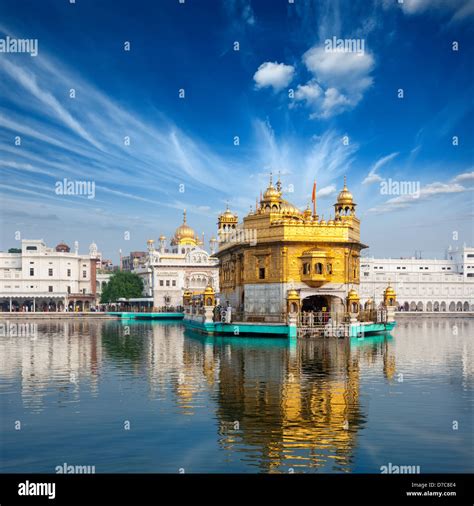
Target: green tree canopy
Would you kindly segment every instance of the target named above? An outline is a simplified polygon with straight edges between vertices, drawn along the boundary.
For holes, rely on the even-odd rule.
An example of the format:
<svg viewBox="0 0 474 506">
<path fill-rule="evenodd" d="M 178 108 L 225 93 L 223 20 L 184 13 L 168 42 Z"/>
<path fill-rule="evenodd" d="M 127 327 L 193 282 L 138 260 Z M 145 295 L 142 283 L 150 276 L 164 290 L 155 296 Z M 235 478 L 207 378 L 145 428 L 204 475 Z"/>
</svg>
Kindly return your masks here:
<svg viewBox="0 0 474 506">
<path fill-rule="evenodd" d="M 125 271 L 116 271 L 110 278 L 101 295 L 101 303 L 115 302 L 122 298 L 127 298 L 125 299 L 142 297 L 143 287 L 143 281 L 137 274 Z"/>
</svg>

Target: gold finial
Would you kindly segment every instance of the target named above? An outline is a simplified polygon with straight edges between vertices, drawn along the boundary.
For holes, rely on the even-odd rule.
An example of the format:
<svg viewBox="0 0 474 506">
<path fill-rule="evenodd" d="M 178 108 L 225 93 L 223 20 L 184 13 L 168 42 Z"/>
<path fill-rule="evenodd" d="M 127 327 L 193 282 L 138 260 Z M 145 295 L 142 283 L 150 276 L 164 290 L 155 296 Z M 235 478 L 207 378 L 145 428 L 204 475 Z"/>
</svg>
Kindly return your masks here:
<svg viewBox="0 0 474 506">
<path fill-rule="evenodd" d="M 184 209 L 183 212 L 183 224 L 187 223 L 186 222 L 186 209 Z"/>
<path fill-rule="evenodd" d="M 348 176 L 344 175 L 344 189 L 347 189 L 347 177 Z"/>
<path fill-rule="evenodd" d="M 270 179 L 269 186 L 271 187 L 273 186 L 272 179 L 272 172 L 270 172 Z"/>
<path fill-rule="evenodd" d="M 282 172 L 278 171 L 278 179 L 276 185 L 276 189 L 279 191 L 281 191 L 282 184 L 281 183 L 281 173 Z"/>
</svg>

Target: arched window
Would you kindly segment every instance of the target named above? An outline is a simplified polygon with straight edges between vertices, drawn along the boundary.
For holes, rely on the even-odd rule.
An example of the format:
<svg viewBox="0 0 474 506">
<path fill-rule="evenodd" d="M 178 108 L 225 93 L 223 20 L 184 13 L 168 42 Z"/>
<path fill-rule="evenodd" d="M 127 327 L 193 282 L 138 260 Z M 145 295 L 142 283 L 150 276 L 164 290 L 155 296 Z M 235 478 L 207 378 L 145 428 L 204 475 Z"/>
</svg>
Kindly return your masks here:
<svg viewBox="0 0 474 506">
<path fill-rule="evenodd" d="M 322 274 L 323 272 L 323 267 L 322 263 L 319 262 L 315 264 L 315 270 L 316 274 Z"/>
<path fill-rule="evenodd" d="M 332 265 L 333 264 L 329 263 L 327 265 L 327 272 L 328 274 L 332 274 Z"/>
<path fill-rule="evenodd" d="M 307 274 L 306 275 L 310 274 L 311 270 L 311 264 L 309 263 L 304 263 L 303 266 L 303 274 Z"/>
</svg>

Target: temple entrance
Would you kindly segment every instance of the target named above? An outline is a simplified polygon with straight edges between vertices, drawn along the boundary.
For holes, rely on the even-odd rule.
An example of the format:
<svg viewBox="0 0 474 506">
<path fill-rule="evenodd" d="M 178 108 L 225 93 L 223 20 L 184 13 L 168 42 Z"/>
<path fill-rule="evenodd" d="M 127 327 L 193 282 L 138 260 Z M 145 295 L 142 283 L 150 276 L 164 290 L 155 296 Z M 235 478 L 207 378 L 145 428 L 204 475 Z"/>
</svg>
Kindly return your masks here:
<svg viewBox="0 0 474 506">
<path fill-rule="evenodd" d="M 302 311 L 324 311 L 322 312 L 330 311 L 330 304 L 328 296 L 318 295 L 314 295 L 304 298 L 302 304 Z"/>
</svg>

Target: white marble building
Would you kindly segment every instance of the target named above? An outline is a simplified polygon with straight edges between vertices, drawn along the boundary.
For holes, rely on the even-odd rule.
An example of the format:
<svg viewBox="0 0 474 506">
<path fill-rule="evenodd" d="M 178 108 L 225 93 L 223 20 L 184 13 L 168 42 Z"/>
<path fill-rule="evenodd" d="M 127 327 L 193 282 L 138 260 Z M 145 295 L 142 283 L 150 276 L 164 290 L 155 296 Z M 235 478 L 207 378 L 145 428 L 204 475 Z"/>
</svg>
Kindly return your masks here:
<svg viewBox="0 0 474 506">
<path fill-rule="evenodd" d="M 404 311 L 434 311 L 445 312 L 474 311 L 474 248 L 465 246 L 458 249 L 448 249 L 444 260 L 411 258 L 395 259 L 360 258 L 360 282 L 359 293 L 362 305 L 371 297 L 378 305 L 382 300 L 383 292 L 389 282 L 396 291 L 398 304 Z"/>
<path fill-rule="evenodd" d="M 212 256 L 217 242 L 214 238 L 210 240 L 211 254 L 202 248 L 203 243 L 195 233 L 193 229 L 186 224 L 186 211 L 184 211 L 183 222 L 176 230 L 168 248 L 166 242 L 166 237 L 162 235 L 159 239 L 159 248 L 155 249 L 153 239 L 147 242 L 148 253 L 142 264 L 137 261 L 133 271 L 141 277 L 144 283 L 144 296 L 153 300 L 153 306 L 157 308 L 167 306 L 182 306 L 184 290 L 189 290 L 194 293 L 202 293 L 209 283 L 217 293 L 218 289 L 219 277 L 218 259 Z"/>
<path fill-rule="evenodd" d="M 21 252 L 13 253 L 0 252 L 0 308 L 4 311 L 14 311 L 18 310 L 31 311 L 61 311 L 66 308 L 82 310 L 86 310 L 97 303 L 97 297 L 100 292 L 105 279 L 97 281 L 97 265 L 100 260 L 100 254 L 97 249 L 97 245 L 91 243 L 88 254 L 80 254 L 78 244 L 72 253 L 68 245 L 61 243 L 54 248 L 47 247 L 42 239 L 34 240 L 23 239 L 21 243 Z"/>
</svg>

